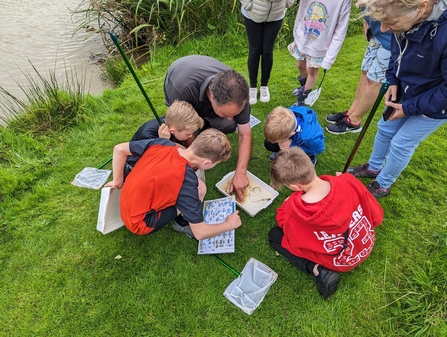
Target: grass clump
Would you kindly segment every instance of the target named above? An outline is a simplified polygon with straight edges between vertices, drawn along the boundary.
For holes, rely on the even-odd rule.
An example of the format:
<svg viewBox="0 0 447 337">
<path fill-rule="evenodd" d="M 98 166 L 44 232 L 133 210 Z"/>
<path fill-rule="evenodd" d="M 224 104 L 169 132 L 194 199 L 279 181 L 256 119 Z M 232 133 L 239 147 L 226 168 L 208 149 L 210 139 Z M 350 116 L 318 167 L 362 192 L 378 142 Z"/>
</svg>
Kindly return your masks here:
<svg viewBox="0 0 447 337">
<path fill-rule="evenodd" d="M 16 83 L 24 94 L 24 98 L 19 98 L 13 95 L 4 88 L 0 86 L 0 106 L 5 112 L 5 116 L 1 117 L 3 121 L 9 124 L 9 127 L 17 132 L 30 133 L 42 133 L 54 131 L 61 131 L 67 128 L 87 119 L 84 108 L 86 100 L 85 87 L 85 83 L 83 79 L 78 79 L 76 74 L 72 74 L 72 78 L 67 72 L 64 83 L 57 79 L 55 70 L 51 70 L 47 72 L 46 76 L 40 72 L 32 65 L 34 73 L 23 72 L 26 79 L 26 83 Z"/>
<path fill-rule="evenodd" d="M 434 266 L 431 259 L 421 266 L 415 266 L 409 277 L 400 279 L 396 291 L 391 294 L 396 298 L 392 305 L 391 311 L 399 329 L 404 334 L 414 336 L 447 336 L 447 292 L 446 288 L 447 282 L 447 277 L 439 268 Z"/>
</svg>

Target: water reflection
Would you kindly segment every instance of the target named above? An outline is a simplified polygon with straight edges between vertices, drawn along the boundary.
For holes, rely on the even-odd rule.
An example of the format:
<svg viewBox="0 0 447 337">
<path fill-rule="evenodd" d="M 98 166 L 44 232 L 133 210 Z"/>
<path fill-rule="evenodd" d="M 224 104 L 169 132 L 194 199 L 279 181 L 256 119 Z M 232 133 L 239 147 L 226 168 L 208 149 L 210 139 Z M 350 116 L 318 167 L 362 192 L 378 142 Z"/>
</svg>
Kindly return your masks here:
<svg viewBox="0 0 447 337">
<path fill-rule="evenodd" d="M 81 0 L 1 0 L 0 5 L 0 21 L 1 25 L 0 34 L 0 85 L 15 95 L 22 97 L 22 93 L 15 83 L 14 79 L 26 84 L 25 77 L 21 71 L 27 71 L 33 74 L 31 63 L 35 66 L 40 73 L 45 73 L 50 69 L 56 69 L 57 78 L 64 78 L 65 71 L 71 72 L 75 71 L 80 76 L 85 76 L 88 91 L 93 94 L 99 94 L 108 85 L 101 79 L 99 66 L 95 62 L 105 55 L 105 49 L 99 36 L 93 40 L 83 41 L 88 33 L 84 32 L 72 36 L 77 25 L 76 21 L 81 17 L 72 17 L 71 11 L 77 8 Z"/>
</svg>

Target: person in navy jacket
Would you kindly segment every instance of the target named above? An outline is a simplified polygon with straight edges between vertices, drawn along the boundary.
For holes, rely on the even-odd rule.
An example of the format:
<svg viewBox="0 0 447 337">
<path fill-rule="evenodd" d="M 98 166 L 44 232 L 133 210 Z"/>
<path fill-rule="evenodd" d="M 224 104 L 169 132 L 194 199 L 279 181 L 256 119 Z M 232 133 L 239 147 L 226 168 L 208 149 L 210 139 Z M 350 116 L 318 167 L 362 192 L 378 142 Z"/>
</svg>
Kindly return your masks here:
<svg viewBox="0 0 447 337">
<path fill-rule="evenodd" d="M 423 140 L 447 122 L 447 0 L 420 0 L 398 1 L 380 0 L 376 1 L 360 0 L 356 4 L 366 8 L 363 13 L 381 22 L 381 30 L 395 33 L 391 45 L 391 57 L 386 77 L 391 86 L 385 96 L 387 106 L 395 109 L 388 121 L 380 119 L 372 153 L 368 162 L 362 165 L 350 168 L 347 171 L 358 177 L 368 177 L 376 179 L 367 187 L 377 199 L 389 194 L 391 186 L 408 164 L 415 150 Z"/>
</svg>

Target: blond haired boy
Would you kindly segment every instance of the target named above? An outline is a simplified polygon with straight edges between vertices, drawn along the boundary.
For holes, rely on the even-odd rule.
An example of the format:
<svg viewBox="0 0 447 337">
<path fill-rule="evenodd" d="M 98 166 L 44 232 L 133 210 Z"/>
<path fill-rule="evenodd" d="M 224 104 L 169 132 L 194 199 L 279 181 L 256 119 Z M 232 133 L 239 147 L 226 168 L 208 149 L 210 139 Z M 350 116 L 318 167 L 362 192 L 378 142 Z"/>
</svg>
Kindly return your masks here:
<svg viewBox="0 0 447 337">
<path fill-rule="evenodd" d="M 265 139 L 264 144 L 267 150 L 274 152 L 270 157 L 271 161 L 275 157 L 277 152 L 280 150 L 295 146 L 301 147 L 311 159 L 314 166 L 316 162 L 316 155 L 324 151 L 324 134 L 322 129 L 318 122 L 316 114 L 313 110 L 307 107 L 299 106 L 292 106 L 287 108 L 278 105 L 268 116 L 264 126 L 264 131 Z"/>
<path fill-rule="evenodd" d="M 164 122 L 161 126 L 156 119 L 147 122 L 141 126 L 133 136 L 131 140 L 132 141 L 155 138 L 165 138 L 184 145 L 182 142 L 192 137 L 197 130 L 202 128 L 204 124 L 203 119 L 198 114 L 191 104 L 187 102 L 175 100 L 168 108 L 166 112 L 166 116 L 160 118 Z"/>
<path fill-rule="evenodd" d="M 210 238 L 234 228 L 241 226 L 241 222 L 238 211 L 227 217 L 226 221 L 216 225 L 208 225 L 204 223 L 202 207 L 202 201 L 206 192 L 206 184 L 197 178 L 194 169 L 209 170 L 217 164 L 228 159 L 231 153 L 231 145 L 226 135 L 215 129 L 209 129 L 202 132 L 187 149 L 179 147 L 172 141 L 162 138 L 148 139 L 115 145 L 113 157 L 113 180 L 104 186 L 121 188 L 120 209 L 121 218 L 126 227 L 134 234 L 143 235 L 150 234 L 158 230 L 174 219 L 178 212 L 182 213 L 189 226 L 190 233 L 197 239 Z M 138 157 L 136 164 L 124 181 L 123 172 L 125 160 L 131 155 Z"/>
<path fill-rule="evenodd" d="M 277 225 L 269 231 L 269 243 L 278 252 L 283 255 L 297 268 L 313 276 L 320 294 L 325 299 L 336 292 L 339 281 L 339 272 L 348 272 L 364 261 L 372 251 L 375 241 L 375 235 L 374 228 L 380 225 L 383 219 L 383 211 L 380 205 L 363 184 L 352 175 L 347 173 L 336 176 L 325 175 L 318 177 L 309 157 L 299 147 L 292 147 L 279 152 L 273 161 L 271 169 L 271 185 L 277 190 L 284 185 L 293 191 L 276 212 Z"/>
<path fill-rule="evenodd" d="M 156 119 L 147 122 L 140 126 L 133 136 L 130 141 L 137 141 L 145 139 L 162 138 L 168 139 L 182 146 L 187 147 L 187 140 L 191 138 L 197 130 L 202 128 L 204 124 L 203 119 L 199 116 L 194 108 L 188 102 L 176 100 L 166 111 L 166 115 L 161 117 L 163 123 L 161 126 Z M 126 177 L 135 165 L 137 158 L 133 156 L 129 156 L 126 161 L 124 172 L 124 176 Z"/>
</svg>

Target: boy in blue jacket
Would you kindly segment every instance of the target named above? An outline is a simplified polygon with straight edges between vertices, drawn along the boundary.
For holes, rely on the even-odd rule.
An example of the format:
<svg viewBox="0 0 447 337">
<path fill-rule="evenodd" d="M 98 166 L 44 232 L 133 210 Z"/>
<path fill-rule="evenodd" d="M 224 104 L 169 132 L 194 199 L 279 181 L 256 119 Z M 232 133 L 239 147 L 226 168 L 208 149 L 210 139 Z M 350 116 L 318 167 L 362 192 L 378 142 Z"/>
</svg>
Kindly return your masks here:
<svg viewBox="0 0 447 337">
<path fill-rule="evenodd" d="M 270 157 L 272 161 L 279 150 L 285 149 L 294 146 L 301 147 L 306 154 L 311 158 L 313 164 L 316 165 L 316 155 L 324 152 L 324 134 L 322 129 L 318 122 L 316 112 L 309 108 L 304 106 L 292 106 L 288 108 L 278 106 L 268 115 L 264 128 L 265 139 L 264 144 L 267 150 L 274 152 Z"/>
</svg>

